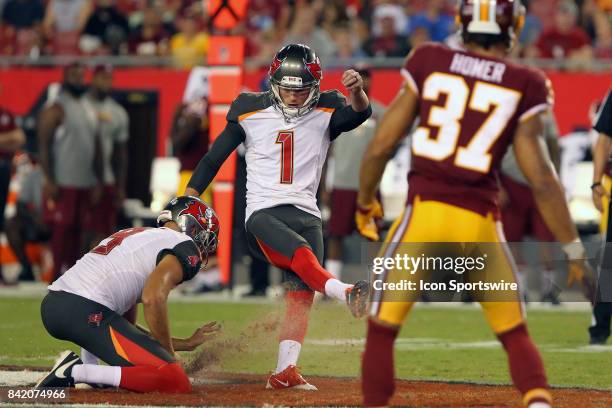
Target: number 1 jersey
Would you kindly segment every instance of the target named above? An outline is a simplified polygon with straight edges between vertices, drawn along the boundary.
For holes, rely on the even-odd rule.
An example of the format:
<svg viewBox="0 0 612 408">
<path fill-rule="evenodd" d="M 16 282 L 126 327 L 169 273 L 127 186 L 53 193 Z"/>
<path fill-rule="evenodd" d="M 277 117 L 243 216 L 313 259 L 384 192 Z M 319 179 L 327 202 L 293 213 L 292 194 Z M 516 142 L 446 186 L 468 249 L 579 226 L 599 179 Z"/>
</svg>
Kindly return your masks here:
<svg viewBox="0 0 612 408">
<path fill-rule="evenodd" d="M 321 93 L 317 106 L 307 114 L 287 122 L 280 111 L 274 107 L 267 93 L 243 93 L 235 100 L 228 114 L 228 121 L 237 122 L 244 131 L 244 143 L 246 150 L 247 175 L 246 220 L 257 210 L 286 204 L 293 205 L 302 210 L 320 218 L 321 214 L 316 202 L 316 195 L 330 143 L 339 134 L 333 134 L 335 112 L 347 108 L 345 97 L 337 91 L 327 91 Z"/>
<path fill-rule="evenodd" d="M 406 86 L 419 96 L 419 125 L 412 135 L 412 161 L 409 176 L 409 203 L 417 196 L 422 200 L 432 200 L 444 202 L 486 215 L 490 212 L 497 216 L 497 173 L 506 150 L 512 143 L 514 134 L 519 124 L 536 114 L 552 107 L 552 93 L 549 82 L 541 71 L 517 65 L 509 61 L 464 51 L 456 51 L 439 44 L 426 44 L 409 55 L 401 71 Z"/>
</svg>

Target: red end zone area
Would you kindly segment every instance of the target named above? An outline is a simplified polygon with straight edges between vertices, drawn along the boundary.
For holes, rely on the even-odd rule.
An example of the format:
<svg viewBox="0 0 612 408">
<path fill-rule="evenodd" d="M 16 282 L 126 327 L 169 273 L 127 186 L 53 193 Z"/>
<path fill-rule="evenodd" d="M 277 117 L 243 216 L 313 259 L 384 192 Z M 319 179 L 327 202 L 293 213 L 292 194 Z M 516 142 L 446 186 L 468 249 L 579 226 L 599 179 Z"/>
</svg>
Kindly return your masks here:
<svg viewBox="0 0 612 408">
<path fill-rule="evenodd" d="M 311 382 L 318 387 L 320 391 L 265 390 L 267 376 L 261 375 L 217 373 L 196 378 L 192 393 L 186 394 L 161 394 L 157 393 L 143 394 L 129 392 L 121 390 L 71 390 L 69 404 L 101 405 L 112 404 L 127 406 L 316 406 L 359 406 L 361 402 L 361 390 L 359 380 L 352 378 L 310 377 Z M 446 407 L 522 407 L 517 391 L 512 386 L 480 385 L 474 384 L 397 380 L 392 406 L 423 408 Z M 612 403 L 612 391 L 605 391 L 565 388 L 553 389 L 555 407 L 573 408 L 582 406 L 597 407 L 609 407 Z"/>
</svg>

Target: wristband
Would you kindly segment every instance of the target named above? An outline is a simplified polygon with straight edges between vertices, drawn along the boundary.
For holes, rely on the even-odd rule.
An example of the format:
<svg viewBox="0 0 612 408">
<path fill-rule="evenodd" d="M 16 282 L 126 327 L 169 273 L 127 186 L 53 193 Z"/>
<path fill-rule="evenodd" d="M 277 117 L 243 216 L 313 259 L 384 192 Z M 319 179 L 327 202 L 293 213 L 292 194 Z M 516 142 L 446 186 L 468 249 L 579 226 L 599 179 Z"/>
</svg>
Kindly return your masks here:
<svg viewBox="0 0 612 408">
<path fill-rule="evenodd" d="M 589 187 L 592 189 L 596 187 L 600 186 L 603 184 L 600 182 L 595 182 Z"/>
<path fill-rule="evenodd" d="M 585 250 L 584 246 L 580 240 L 580 238 L 577 238 L 573 241 L 562 245 L 562 249 L 565 254 L 569 260 L 585 259 Z"/>
</svg>

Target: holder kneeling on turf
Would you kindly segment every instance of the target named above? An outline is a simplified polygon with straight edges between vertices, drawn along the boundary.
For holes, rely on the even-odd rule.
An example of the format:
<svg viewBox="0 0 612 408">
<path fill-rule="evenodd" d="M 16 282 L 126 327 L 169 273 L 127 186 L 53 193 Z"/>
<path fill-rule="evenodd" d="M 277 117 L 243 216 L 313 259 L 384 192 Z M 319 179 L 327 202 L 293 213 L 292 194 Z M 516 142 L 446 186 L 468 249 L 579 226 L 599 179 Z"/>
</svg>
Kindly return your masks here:
<svg viewBox="0 0 612 408">
<path fill-rule="evenodd" d="M 177 360 L 175 352 L 194 350 L 220 328 L 214 321 L 199 328 L 188 339 L 177 339 L 170 336 L 166 302 L 169 292 L 180 283 L 191 278 L 198 272 L 210 253 L 216 249 L 219 224 L 214 211 L 197 197 L 184 196 L 173 199 L 158 218 L 158 228 L 132 228 L 119 231 L 101 242 L 49 287 L 49 292 L 41 304 L 42 321 L 49 334 L 58 339 L 73 342 L 109 365 L 85 364 L 75 352 L 65 351 L 50 371 L 35 387 L 71 387 L 78 383 L 113 386 L 141 392 L 156 391 L 170 393 L 182 393 L 191 391 L 191 385 L 185 372 Z M 144 314 L 149 330 L 135 325 L 122 316 L 138 302 L 143 302 Z"/>
</svg>

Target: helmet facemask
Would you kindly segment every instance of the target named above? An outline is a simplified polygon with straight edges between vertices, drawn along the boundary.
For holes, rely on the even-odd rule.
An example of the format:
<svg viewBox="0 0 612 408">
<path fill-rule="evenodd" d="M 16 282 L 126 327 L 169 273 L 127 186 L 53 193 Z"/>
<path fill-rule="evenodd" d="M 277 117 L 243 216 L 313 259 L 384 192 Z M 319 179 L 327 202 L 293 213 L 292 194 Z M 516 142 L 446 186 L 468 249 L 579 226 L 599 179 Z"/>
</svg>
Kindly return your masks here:
<svg viewBox="0 0 612 408">
<path fill-rule="evenodd" d="M 172 221 L 176 223 L 179 231 L 192 239 L 198 249 L 202 263 L 202 269 L 207 265 L 209 255 L 216 251 L 218 244 L 218 236 L 220 228 L 219 221 L 213 209 L 211 208 L 198 197 L 186 196 L 180 196 L 172 199 L 160 214 L 157 219 L 157 226 L 162 227 L 168 222 Z"/>
<path fill-rule="evenodd" d="M 300 117 L 305 115 L 314 109 L 319 99 L 320 93 L 319 81 L 308 87 L 304 86 L 305 87 L 286 86 L 271 80 L 270 82 L 270 86 L 272 97 L 272 101 L 276 109 L 282 113 L 287 123 Z M 292 107 L 287 105 L 283 100 L 280 94 L 280 90 L 281 88 L 289 90 L 300 90 L 310 88 L 310 92 L 303 104 L 299 107 Z"/>
<path fill-rule="evenodd" d="M 208 256 L 216 251 L 218 243 L 217 234 L 211 228 L 213 224 L 209 222 L 206 228 L 191 214 L 184 214 L 177 217 L 176 222 L 180 229 L 180 231 L 188 236 L 193 240 L 200 252 L 203 261 L 202 268 L 206 266 L 208 262 Z"/>
<path fill-rule="evenodd" d="M 287 123 L 307 114 L 315 108 L 318 102 L 320 94 L 320 81 L 322 77 L 322 71 L 320 61 L 314 52 L 308 46 L 300 44 L 291 44 L 284 47 L 276 54 L 268 72 L 270 87 L 270 97 L 274 106 L 283 116 Z M 299 107 L 289 106 L 281 96 L 281 90 L 293 90 L 297 91 L 311 89 L 307 97 Z"/>
</svg>

